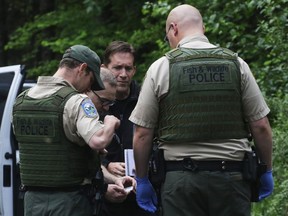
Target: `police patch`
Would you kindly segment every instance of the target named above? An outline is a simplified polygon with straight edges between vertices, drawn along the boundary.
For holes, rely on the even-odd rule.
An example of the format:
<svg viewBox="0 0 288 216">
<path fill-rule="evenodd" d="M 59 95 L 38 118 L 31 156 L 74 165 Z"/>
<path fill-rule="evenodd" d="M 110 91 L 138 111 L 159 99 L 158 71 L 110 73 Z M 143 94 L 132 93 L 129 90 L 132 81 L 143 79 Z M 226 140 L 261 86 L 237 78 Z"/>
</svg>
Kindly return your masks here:
<svg viewBox="0 0 288 216">
<path fill-rule="evenodd" d="M 87 117 L 91 117 L 92 118 L 98 115 L 97 111 L 93 103 L 90 99 L 85 99 L 81 104 L 81 106 L 83 110 Z"/>
</svg>

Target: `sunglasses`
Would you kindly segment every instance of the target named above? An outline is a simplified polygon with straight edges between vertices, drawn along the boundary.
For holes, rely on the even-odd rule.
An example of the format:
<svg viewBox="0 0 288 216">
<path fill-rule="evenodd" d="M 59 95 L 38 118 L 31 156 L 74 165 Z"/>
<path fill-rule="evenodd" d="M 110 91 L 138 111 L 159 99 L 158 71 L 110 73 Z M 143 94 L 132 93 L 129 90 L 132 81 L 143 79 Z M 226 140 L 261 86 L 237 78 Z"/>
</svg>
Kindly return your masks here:
<svg viewBox="0 0 288 216">
<path fill-rule="evenodd" d="M 110 100 L 105 98 L 100 97 L 95 91 L 92 91 L 98 98 L 100 101 L 102 106 L 112 106 L 116 103 L 115 102 L 114 100 Z"/>
<path fill-rule="evenodd" d="M 172 26 L 173 25 L 170 25 L 166 34 L 165 33 L 164 41 L 167 43 L 169 43 L 169 39 L 168 39 L 167 35 L 169 32 Z"/>
</svg>

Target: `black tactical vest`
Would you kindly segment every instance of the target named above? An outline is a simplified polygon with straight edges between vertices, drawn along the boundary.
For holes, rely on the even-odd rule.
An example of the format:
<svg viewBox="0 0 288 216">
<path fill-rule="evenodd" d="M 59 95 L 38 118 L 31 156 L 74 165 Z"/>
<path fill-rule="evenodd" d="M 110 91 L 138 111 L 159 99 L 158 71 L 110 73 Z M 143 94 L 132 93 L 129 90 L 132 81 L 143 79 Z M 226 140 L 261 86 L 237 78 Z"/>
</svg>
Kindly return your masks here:
<svg viewBox="0 0 288 216">
<path fill-rule="evenodd" d="M 72 186 L 81 184 L 86 176 L 88 178 L 94 177 L 99 166 L 98 155 L 87 145 L 83 146 L 73 143 L 66 138 L 63 126 L 63 111 L 67 100 L 77 92 L 70 87 L 63 87 L 57 92 L 47 98 L 38 99 L 34 99 L 26 95 L 28 91 L 24 92 L 17 97 L 13 110 L 13 122 L 16 138 L 19 142 L 20 158 L 20 171 L 21 179 L 23 184 L 29 186 L 58 187 Z"/>
<path fill-rule="evenodd" d="M 248 137 L 249 133 L 244 121 L 242 108 L 241 95 L 241 75 L 237 55 L 229 50 L 220 48 L 201 49 L 177 48 L 165 54 L 170 62 L 169 83 L 169 91 L 166 97 L 161 100 L 160 105 L 159 133 L 160 139 L 166 142 L 172 141 L 183 142 L 188 141 L 188 142 L 209 140 L 226 139 L 236 139 Z"/>
</svg>

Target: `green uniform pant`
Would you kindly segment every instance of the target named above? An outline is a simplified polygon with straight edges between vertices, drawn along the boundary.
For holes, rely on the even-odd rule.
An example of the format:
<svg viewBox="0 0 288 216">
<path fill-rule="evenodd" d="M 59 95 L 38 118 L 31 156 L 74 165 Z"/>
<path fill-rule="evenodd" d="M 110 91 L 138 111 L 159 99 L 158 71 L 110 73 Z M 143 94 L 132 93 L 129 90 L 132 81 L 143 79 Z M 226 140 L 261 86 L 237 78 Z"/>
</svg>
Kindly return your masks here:
<svg viewBox="0 0 288 216">
<path fill-rule="evenodd" d="M 24 215 L 27 216 L 92 216 L 92 206 L 87 197 L 83 193 L 79 191 L 67 192 L 52 192 L 44 191 L 46 192 L 26 191 L 24 199 Z"/>
<path fill-rule="evenodd" d="M 250 186 L 248 182 L 242 180 L 242 174 L 238 172 L 220 172 L 201 171 L 197 172 L 185 171 L 173 171 L 166 173 L 166 178 L 162 188 L 161 196 L 162 198 L 163 216 L 233 216 L 248 216 L 251 214 L 250 191 Z"/>
</svg>

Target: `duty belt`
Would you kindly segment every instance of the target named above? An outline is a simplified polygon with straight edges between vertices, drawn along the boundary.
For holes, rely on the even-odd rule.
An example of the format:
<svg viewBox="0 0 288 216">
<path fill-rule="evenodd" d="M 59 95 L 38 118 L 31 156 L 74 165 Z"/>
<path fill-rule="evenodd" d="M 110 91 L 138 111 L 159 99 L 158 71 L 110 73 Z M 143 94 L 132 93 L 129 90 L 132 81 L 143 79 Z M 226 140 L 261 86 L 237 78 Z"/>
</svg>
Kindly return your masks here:
<svg viewBox="0 0 288 216">
<path fill-rule="evenodd" d="M 173 171 L 216 171 L 237 172 L 242 172 L 243 170 L 243 162 L 241 161 L 226 161 L 222 160 L 202 161 L 197 161 L 193 160 L 190 158 L 186 158 L 181 161 L 166 161 L 166 172 Z"/>
</svg>

